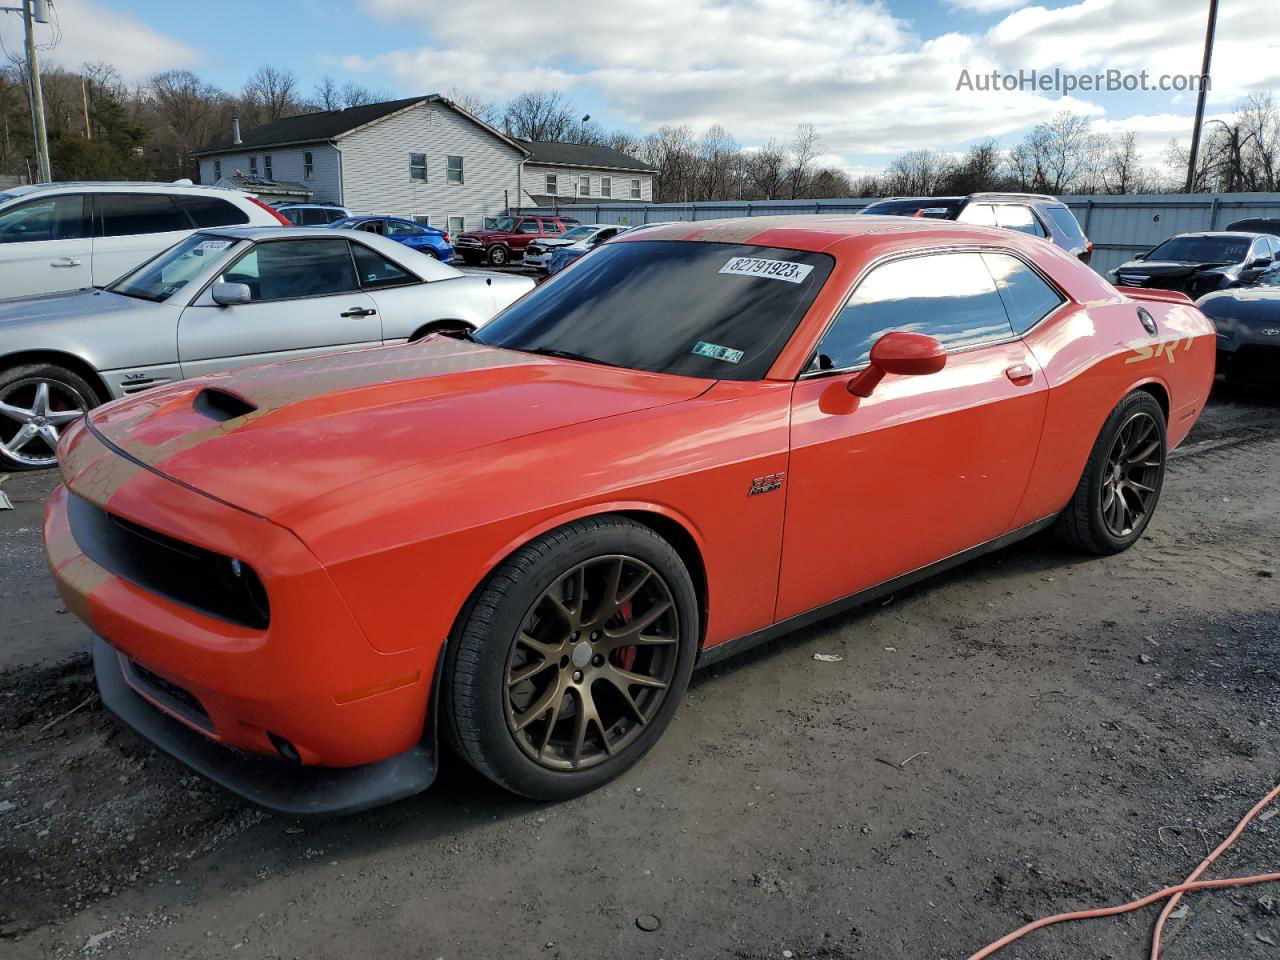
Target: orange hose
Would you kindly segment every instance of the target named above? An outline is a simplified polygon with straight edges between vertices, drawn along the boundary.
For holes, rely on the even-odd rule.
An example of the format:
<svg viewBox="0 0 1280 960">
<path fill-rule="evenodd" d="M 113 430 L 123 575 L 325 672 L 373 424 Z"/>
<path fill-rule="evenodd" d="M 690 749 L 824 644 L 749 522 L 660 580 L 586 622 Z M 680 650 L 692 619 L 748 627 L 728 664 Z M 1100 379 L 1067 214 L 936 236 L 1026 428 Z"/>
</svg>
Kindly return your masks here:
<svg viewBox="0 0 1280 960">
<path fill-rule="evenodd" d="M 994 943 L 972 955 L 968 960 L 983 960 L 1009 944 L 1036 930 L 1063 922 L 1111 916 L 1134 911 L 1164 899 L 1169 898 L 1157 921 L 1153 934 L 1150 960 L 1159 960 L 1161 932 L 1165 922 L 1184 893 L 1192 891 L 1225 888 L 1280 881 L 1280 872 L 1255 876 L 1203 881 L 1198 879 L 1239 837 L 1246 827 L 1263 809 L 1280 796 L 1279 784 L 1252 808 L 1218 847 L 1202 861 L 1182 883 L 1119 906 L 1063 913 L 1035 921 L 1003 937 Z"/>
</svg>

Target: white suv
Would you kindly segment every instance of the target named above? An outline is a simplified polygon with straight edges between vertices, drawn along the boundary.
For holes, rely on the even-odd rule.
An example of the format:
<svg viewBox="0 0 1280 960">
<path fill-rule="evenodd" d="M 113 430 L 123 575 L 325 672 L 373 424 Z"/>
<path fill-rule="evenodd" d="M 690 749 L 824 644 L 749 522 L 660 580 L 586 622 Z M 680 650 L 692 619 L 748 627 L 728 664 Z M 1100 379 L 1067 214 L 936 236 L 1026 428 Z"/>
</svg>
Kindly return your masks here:
<svg viewBox="0 0 1280 960">
<path fill-rule="evenodd" d="M 0 194 L 0 300 L 106 285 L 197 229 L 232 225 L 291 226 L 286 219 L 251 195 L 225 189 L 174 183 L 102 182 L 70 182 L 13 187 Z"/>
</svg>

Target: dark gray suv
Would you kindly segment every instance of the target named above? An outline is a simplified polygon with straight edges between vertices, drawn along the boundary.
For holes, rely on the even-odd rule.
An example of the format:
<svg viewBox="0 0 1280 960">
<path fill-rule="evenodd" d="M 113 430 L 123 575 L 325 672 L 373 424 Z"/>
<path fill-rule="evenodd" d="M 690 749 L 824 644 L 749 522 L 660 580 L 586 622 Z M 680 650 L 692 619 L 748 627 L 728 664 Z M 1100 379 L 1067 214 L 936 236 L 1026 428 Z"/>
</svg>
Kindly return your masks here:
<svg viewBox="0 0 1280 960">
<path fill-rule="evenodd" d="M 874 202 L 861 210 L 860 214 L 927 217 L 1003 227 L 1045 238 L 1076 256 L 1086 264 L 1090 262 L 1093 247 L 1068 207 L 1058 199 L 1047 195 L 1012 193 L 976 193 L 965 196 L 891 198 Z"/>
</svg>

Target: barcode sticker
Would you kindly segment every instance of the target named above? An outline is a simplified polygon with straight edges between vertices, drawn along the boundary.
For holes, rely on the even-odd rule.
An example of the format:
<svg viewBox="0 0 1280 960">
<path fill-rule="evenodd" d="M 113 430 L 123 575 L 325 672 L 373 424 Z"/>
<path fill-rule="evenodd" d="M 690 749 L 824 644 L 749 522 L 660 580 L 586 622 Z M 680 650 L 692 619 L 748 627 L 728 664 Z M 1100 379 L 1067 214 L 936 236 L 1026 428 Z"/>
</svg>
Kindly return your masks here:
<svg viewBox="0 0 1280 960">
<path fill-rule="evenodd" d="M 786 261 L 747 257 L 733 257 L 717 272 L 724 274 L 758 277 L 781 280 L 792 283 L 802 283 L 812 269 L 811 265 Z"/>
</svg>

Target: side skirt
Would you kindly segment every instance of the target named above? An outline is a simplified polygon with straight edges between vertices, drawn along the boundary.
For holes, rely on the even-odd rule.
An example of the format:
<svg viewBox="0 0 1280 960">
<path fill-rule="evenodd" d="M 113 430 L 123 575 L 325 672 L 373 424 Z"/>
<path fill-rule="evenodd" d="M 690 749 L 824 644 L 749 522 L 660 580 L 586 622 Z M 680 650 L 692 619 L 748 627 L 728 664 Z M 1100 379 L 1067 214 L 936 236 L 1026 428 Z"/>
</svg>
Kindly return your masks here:
<svg viewBox="0 0 1280 960">
<path fill-rule="evenodd" d="M 1054 514 L 988 541 L 887 581 L 781 621 L 761 630 L 731 639 L 702 650 L 697 661 L 698 668 L 716 663 L 784 635 L 900 590 L 986 554 L 1013 544 L 1047 528 L 1056 520 L 1058 515 Z"/>
</svg>

